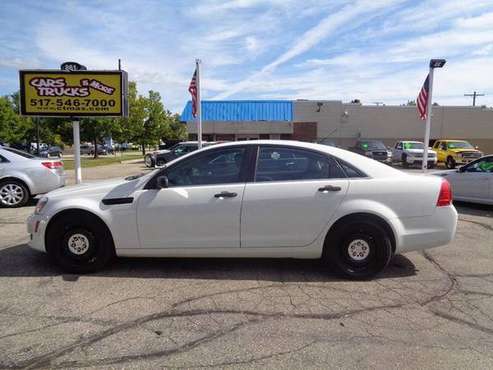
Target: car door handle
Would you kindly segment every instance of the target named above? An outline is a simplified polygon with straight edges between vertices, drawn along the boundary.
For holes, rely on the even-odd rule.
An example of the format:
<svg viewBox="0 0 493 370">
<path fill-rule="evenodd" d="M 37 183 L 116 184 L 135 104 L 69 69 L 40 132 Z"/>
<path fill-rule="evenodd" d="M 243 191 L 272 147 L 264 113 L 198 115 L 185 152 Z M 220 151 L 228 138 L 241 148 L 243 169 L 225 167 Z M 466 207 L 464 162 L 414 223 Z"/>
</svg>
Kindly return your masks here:
<svg viewBox="0 0 493 370">
<path fill-rule="evenodd" d="M 318 189 L 319 192 L 326 192 L 331 191 L 333 192 L 342 190 L 340 186 L 327 185 Z"/>
<path fill-rule="evenodd" d="M 237 193 L 224 191 L 223 192 L 215 194 L 214 197 L 217 198 L 232 198 L 237 196 Z"/>
</svg>

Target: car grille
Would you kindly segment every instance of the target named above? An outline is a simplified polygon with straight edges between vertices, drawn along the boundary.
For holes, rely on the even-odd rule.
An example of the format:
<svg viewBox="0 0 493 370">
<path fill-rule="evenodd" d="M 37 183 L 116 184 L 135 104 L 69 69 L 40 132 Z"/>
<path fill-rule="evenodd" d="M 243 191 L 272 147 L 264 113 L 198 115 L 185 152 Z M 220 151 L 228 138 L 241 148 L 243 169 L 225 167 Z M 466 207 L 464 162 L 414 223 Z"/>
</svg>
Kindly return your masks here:
<svg viewBox="0 0 493 370">
<path fill-rule="evenodd" d="M 461 152 L 461 153 L 464 159 L 465 158 L 479 158 L 481 156 L 480 153 L 476 152 Z"/>
<path fill-rule="evenodd" d="M 373 159 L 380 160 L 386 160 L 387 158 L 387 152 L 372 152 Z"/>
</svg>

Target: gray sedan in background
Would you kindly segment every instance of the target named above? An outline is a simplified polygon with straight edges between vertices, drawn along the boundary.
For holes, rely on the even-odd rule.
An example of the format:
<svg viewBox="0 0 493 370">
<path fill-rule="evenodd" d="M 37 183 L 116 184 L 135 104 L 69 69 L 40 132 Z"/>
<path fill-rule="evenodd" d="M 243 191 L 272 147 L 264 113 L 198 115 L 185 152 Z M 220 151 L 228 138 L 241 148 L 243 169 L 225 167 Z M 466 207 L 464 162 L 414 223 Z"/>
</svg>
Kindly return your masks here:
<svg viewBox="0 0 493 370">
<path fill-rule="evenodd" d="M 435 174 L 446 178 L 451 183 L 454 200 L 476 203 L 493 205 L 493 155 L 487 155 L 455 170 L 443 171 Z"/>
<path fill-rule="evenodd" d="M 4 146 L 0 146 L 0 206 L 5 207 L 17 207 L 25 205 L 32 196 L 45 193 L 65 185 L 65 174 L 62 161 L 36 157 L 26 152 Z"/>
</svg>

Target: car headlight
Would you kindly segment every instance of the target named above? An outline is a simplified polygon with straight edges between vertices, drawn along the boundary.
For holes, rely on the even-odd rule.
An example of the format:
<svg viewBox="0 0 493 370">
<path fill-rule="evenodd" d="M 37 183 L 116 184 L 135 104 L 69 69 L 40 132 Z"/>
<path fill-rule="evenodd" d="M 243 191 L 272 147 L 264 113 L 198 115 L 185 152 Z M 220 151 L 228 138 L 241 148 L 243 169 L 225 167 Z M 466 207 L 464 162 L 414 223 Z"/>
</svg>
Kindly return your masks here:
<svg viewBox="0 0 493 370">
<path fill-rule="evenodd" d="M 35 208 L 34 213 L 39 215 L 40 213 L 41 215 L 42 211 L 46 205 L 48 201 L 48 198 L 46 197 L 42 197 L 37 203 Z"/>
</svg>

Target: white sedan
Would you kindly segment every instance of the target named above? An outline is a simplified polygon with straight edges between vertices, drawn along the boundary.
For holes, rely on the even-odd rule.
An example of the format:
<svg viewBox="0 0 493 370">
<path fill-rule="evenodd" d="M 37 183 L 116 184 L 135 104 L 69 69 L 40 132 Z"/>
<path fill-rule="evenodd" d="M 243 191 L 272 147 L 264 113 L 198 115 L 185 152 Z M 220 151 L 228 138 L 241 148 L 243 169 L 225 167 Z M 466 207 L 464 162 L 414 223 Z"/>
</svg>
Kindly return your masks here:
<svg viewBox="0 0 493 370">
<path fill-rule="evenodd" d="M 476 203 L 493 205 L 493 155 L 488 155 L 474 161 L 458 169 L 436 173 L 438 175 L 446 178 L 451 184 L 455 199 L 461 201 Z"/>
<path fill-rule="evenodd" d="M 450 186 L 446 180 L 438 177 L 409 175 L 363 156 L 330 146 L 289 141 L 272 141 L 267 140 L 223 144 L 196 151 L 170 162 L 165 167 L 136 178 L 84 184 L 53 191 L 39 201 L 34 214 L 27 220 L 31 247 L 48 253 L 61 268 L 69 272 L 84 273 L 102 269 L 114 256 L 149 257 L 259 257 L 321 259 L 342 275 L 354 279 L 368 278 L 382 271 L 394 254 L 444 245 L 452 240 L 456 231 L 457 213 L 452 204 Z"/>
</svg>

